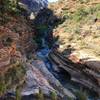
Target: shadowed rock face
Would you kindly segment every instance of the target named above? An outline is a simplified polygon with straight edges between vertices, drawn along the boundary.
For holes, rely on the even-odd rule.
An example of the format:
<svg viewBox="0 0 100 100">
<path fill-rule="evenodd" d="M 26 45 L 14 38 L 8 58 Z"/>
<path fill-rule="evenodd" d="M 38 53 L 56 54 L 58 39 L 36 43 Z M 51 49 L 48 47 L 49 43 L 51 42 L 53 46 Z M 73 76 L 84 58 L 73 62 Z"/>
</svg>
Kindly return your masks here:
<svg viewBox="0 0 100 100">
<path fill-rule="evenodd" d="M 37 12 L 41 9 L 43 8 L 47 8 L 48 4 L 48 0 L 21 0 L 21 2 L 26 5 L 27 5 L 28 9 L 32 12 Z"/>
</svg>

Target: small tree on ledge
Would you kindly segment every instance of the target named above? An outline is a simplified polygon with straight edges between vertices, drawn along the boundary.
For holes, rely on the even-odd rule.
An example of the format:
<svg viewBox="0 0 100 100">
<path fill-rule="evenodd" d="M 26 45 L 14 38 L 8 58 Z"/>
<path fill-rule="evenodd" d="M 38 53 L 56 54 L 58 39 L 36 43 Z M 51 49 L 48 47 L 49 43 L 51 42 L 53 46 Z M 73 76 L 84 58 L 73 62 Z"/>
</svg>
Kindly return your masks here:
<svg viewBox="0 0 100 100">
<path fill-rule="evenodd" d="M 0 12 L 3 13 L 10 11 L 8 12 L 13 11 L 14 11 L 18 8 L 18 4 L 19 0 L 0 0 Z"/>
</svg>

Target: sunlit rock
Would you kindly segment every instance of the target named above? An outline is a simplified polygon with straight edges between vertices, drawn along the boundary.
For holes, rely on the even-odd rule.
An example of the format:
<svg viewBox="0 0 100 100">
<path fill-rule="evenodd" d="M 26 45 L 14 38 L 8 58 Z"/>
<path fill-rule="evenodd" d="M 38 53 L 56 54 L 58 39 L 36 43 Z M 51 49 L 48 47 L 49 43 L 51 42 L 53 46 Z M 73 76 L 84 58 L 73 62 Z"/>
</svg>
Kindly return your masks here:
<svg viewBox="0 0 100 100">
<path fill-rule="evenodd" d="M 47 8 L 48 4 L 48 0 L 21 0 L 22 3 L 25 4 L 30 11 L 31 12 L 37 12 L 41 9 L 43 8 Z"/>
</svg>

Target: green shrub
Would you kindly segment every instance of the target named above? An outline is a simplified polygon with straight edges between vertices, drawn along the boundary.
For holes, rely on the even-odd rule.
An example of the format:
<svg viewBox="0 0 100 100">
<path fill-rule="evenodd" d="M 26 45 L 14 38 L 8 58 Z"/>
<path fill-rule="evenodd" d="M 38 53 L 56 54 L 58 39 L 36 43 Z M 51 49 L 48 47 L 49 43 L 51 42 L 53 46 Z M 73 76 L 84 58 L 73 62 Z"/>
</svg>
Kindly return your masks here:
<svg viewBox="0 0 100 100">
<path fill-rule="evenodd" d="M 39 94 L 36 96 L 38 96 L 38 100 L 45 100 L 44 97 L 43 93 L 41 89 L 39 89 Z"/>
<path fill-rule="evenodd" d="M 80 8 L 74 13 L 73 18 L 75 21 L 80 21 L 84 18 L 87 17 L 87 16 L 89 13 L 86 9 L 82 8 Z"/>
<path fill-rule="evenodd" d="M 96 16 L 98 20 L 99 18 L 100 20 L 100 12 L 97 12 Z"/>
<path fill-rule="evenodd" d="M 69 97 L 67 97 L 67 100 L 73 100 L 73 98 Z"/>
<path fill-rule="evenodd" d="M 17 9 L 19 0 L 1 0 L 0 3 L 0 8 L 2 9 L 0 9 L 2 13 L 4 13 L 10 11 L 11 12 L 12 11 L 16 11 Z"/>
<path fill-rule="evenodd" d="M 6 89 L 6 84 L 3 82 L 1 82 L 0 85 L 0 96 L 1 96 L 5 93 Z"/>
<path fill-rule="evenodd" d="M 91 0 L 78 0 L 78 2 L 82 3 L 80 4 L 84 3 L 87 3 Z"/>
<path fill-rule="evenodd" d="M 16 89 L 16 100 L 21 100 L 21 96 L 20 91 L 17 87 Z"/>
<path fill-rule="evenodd" d="M 96 4 L 98 5 L 95 5 L 95 9 L 98 11 L 100 11 L 100 4 Z"/>
<path fill-rule="evenodd" d="M 87 97 L 86 93 L 85 93 L 81 91 L 77 91 L 76 93 L 76 97 L 80 100 L 88 100 Z"/>
<path fill-rule="evenodd" d="M 19 63 L 19 64 L 10 65 L 13 67 L 9 69 L 8 70 L 5 74 L 0 76 L 0 95 L 4 94 L 7 90 L 7 89 L 11 89 L 13 87 L 17 85 L 17 87 L 20 83 L 21 82 L 22 82 L 25 75 L 25 69 L 23 65 Z"/>
<path fill-rule="evenodd" d="M 51 100 L 57 100 L 57 95 L 53 90 L 50 95 L 51 96 Z"/>
<path fill-rule="evenodd" d="M 81 33 L 81 29 L 78 27 L 77 26 L 75 30 L 74 30 L 76 34 L 80 34 Z"/>
<path fill-rule="evenodd" d="M 7 39 L 2 40 L 4 46 L 11 46 L 11 43 L 14 41 L 9 37 L 5 38 Z"/>
<path fill-rule="evenodd" d="M 89 10 L 90 14 L 94 14 L 96 11 L 97 10 L 93 7 L 90 7 Z"/>
</svg>

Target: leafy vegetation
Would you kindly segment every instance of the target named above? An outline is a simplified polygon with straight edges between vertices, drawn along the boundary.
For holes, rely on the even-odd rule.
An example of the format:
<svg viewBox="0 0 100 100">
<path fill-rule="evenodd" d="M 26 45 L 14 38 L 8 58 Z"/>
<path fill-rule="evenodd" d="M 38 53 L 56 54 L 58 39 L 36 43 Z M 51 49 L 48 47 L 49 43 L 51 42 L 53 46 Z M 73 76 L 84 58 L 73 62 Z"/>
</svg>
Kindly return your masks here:
<svg viewBox="0 0 100 100">
<path fill-rule="evenodd" d="M 55 30 L 58 32 L 59 36 L 59 41 L 60 45 L 64 45 L 61 47 L 63 47 L 62 49 L 67 47 L 68 44 L 73 44 L 77 45 L 74 47 L 77 49 L 81 49 L 82 51 L 82 49 L 86 50 L 86 49 L 90 51 L 90 49 L 94 56 L 96 51 L 96 56 L 98 55 L 99 58 L 99 54 L 100 50 L 98 46 L 98 45 L 100 38 L 99 34 L 100 32 L 99 26 L 100 22 L 99 23 L 100 17 L 100 4 L 92 0 L 78 0 L 76 1 L 76 0 L 72 2 L 74 3 L 68 3 L 68 5 L 62 4 L 66 2 L 64 1 L 63 0 L 61 5 L 63 5 L 62 9 L 60 14 L 57 15 L 64 16 L 66 18 L 64 22 L 58 26 Z M 95 50 L 95 49 L 96 46 L 96 49 L 99 49 L 97 50 Z M 56 7 L 52 8 L 55 9 L 55 8 Z M 90 46 L 91 44 L 92 46 L 92 47 Z M 55 12 L 57 13 L 56 10 Z M 98 44 L 95 44 L 96 43 Z M 89 48 L 90 47 L 92 48 Z"/>
<path fill-rule="evenodd" d="M 25 69 L 23 65 L 19 63 L 20 64 L 15 64 L 10 66 L 12 67 L 4 74 L 6 75 L 2 75 L 0 78 L 0 94 L 4 94 L 5 93 L 7 89 L 9 89 L 14 86 L 16 87 L 16 86 L 20 84 L 20 80 L 21 82 L 24 78 L 25 73 Z"/>
<path fill-rule="evenodd" d="M 6 89 L 6 84 L 2 81 L 0 84 L 0 96 L 1 96 L 5 93 Z"/>
<path fill-rule="evenodd" d="M 57 100 L 57 94 L 53 91 L 52 90 L 50 97 L 51 95 L 51 100 Z"/>
<path fill-rule="evenodd" d="M 10 11 L 17 11 L 18 5 L 19 0 L 0 0 L 0 4 L 1 12 L 4 13 Z"/>
<path fill-rule="evenodd" d="M 38 100 L 45 100 L 44 97 L 44 95 L 41 89 L 39 89 L 39 94 L 36 96 L 38 96 Z"/>
<path fill-rule="evenodd" d="M 69 97 L 67 97 L 67 100 L 73 100 L 73 98 Z"/>
<path fill-rule="evenodd" d="M 21 9 L 18 3 L 20 1 L 18 0 L 0 0 L 0 24 L 3 25 L 8 22 L 10 21 L 12 16 L 9 15 L 11 15 L 16 16 L 14 15 L 19 16 L 20 15 Z"/>
<path fill-rule="evenodd" d="M 89 13 L 86 9 L 82 8 L 79 8 L 75 13 L 73 17 L 74 20 L 78 22 L 81 20 L 83 20 Z"/>
<path fill-rule="evenodd" d="M 87 97 L 86 93 L 85 93 L 82 91 L 77 91 L 76 94 L 76 98 L 77 96 L 78 100 L 88 100 Z"/>
<path fill-rule="evenodd" d="M 76 0 L 82 4 L 85 3 L 87 3 L 91 0 Z"/>
<path fill-rule="evenodd" d="M 19 88 L 16 88 L 16 100 L 21 100 L 21 96 Z"/>
</svg>

